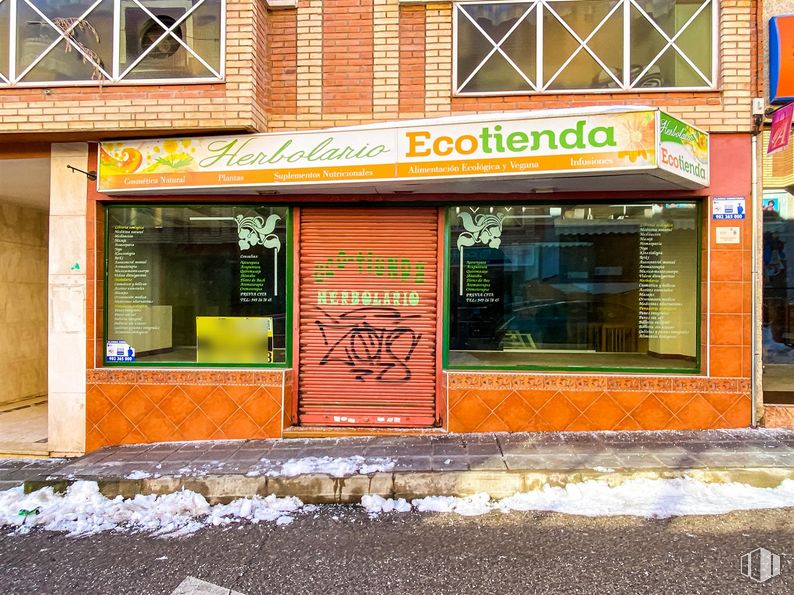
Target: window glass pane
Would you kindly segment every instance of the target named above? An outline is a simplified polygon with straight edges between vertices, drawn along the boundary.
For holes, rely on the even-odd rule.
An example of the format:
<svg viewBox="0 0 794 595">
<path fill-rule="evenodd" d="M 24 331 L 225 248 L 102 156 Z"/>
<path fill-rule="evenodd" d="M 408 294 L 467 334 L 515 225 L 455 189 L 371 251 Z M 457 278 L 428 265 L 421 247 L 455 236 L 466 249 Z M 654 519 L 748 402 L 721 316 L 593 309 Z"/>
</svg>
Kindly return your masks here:
<svg viewBox="0 0 794 595">
<path fill-rule="evenodd" d="M 680 35 L 676 41 L 678 47 L 707 78 L 711 75 L 712 47 L 710 32 L 712 24 L 711 4 L 709 4 L 699 13 Z M 692 5 L 688 7 L 693 14 L 698 5 Z M 703 84 L 699 81 L 698 85 Z"/>
<path fill-rule="evenodd" d="M 220 0 L 207 0 L 201 5 L 197 0 L 141 0 L 140 4 L 134 0 L 121 0 L 120 67 L 122 72 L 133 67 L 127 77 L 137 79 L 168 78 L 201 78 L 215 75 L 200 60 L 218 72 L 220 68 L 221 52 L 220 36 L 221 6 Z"/>
<path fill-rule="evenodd" d="M 107 213 L 108 228 L 107 261 L 107 362 L 163 362 L 254 365 L 286 362 L 287 243 L 288 208 L 284 207 L 221 206 L 147 207 L 110 207 Z"/>
<path fill-rule="evenodd" d="M 787 256 L 794 244 L 794 196 L 785 190 L 765 189 L 763 195 L 763 325 L 762 329 L 764 401 L 770 403 L 794 405 L 794 267 L 788 269 Z"/>
<path fill-rule="evenodd" d="M 554 2 L 549 4 L 550 10 L 544 11 L 544 77 L 551 89 L 562 89 L 597 88 L 617 86 L 620 80 L 623 58 L 623 18 L 617 0 L 594 0 L 585 2 Z M 609 70 L 604 69 L 567 29 L 561 20 L 584 42 L 592 34 L 587 46 Z M 560 67 L 565 64 L 574 52 L 578 52 L 560 73 L 556 74 Z M 608 70 L 614 74 L 617 81 L 609 74 Z"/>
<path fill-rule="evenodd" d="M 459 5 L 457 17 L 457 83 L 459 87 L 469 81 L 462 90 L 473 91 L 527 90 L 532 88 L 505 57 L 493 51 L 495 46 L 501 44 L 502 49 L 529 80 L 534 80 L 535 28 L 535 10 L 527 12 L 531 5 L 527 3 L 506 3 L 504 4 Z M 472 78 L 472 74 L 492 51 L 492 56 Z"/>
<path fill-rule="evenodd" d="M 495 2 L 456 4 L 457 31 L 455 40 L 457 73 L 456 88 L 461 92 L 536 92 L 540 90 L 635 89 L 669 87 L 707 87 L 712 85 L 713 6 L 705 0 L 639 0 L 635 2 L 627 0 L 540 0 L 543 40 L 540 55 L 536 55 L 538 37 L 537 8 L 527 3 Z M 497 44 L 506 55 L 489 57 Z M 537 80 L 537 59 L 541 60 L 542 81 Z M 630 20 L 628 28 L 623 26 L 626 6 Z M 676 48 L 665 50 L 669 39 L 674 39 Z M 517 23 L 516 29 L 508 35 L 509 28 Z"/>
<path fill-rule="evenodd" d="M 494 53 L 483 66 L 465 86 L 462 90 L 470 92 L 478 92 L 501 91 L 507 89 L 518 91 L 530 91 L 532 87 L 522 78 L 520 73 L 499 53 Z"/>
<path fill-rule="evenodd" d="M 0 0 L 0 75 L 7 78 L 9 74 L 9 42 L 10 38 L 9 19 L 9 12 L 10 0 Z M 0 84 L 6 83 L 0 77 Z"/>
<path fill-rule="evenodd" d="M 462 367 L 495 366 L 535 366 L 555 368 L 696 369 L 698 341 L 698 211 L 695 203 L 656 204 L 635 203 L 627 204 L 562 204 L 558 206 L 460 207 L 450 208 L 449 365 Z"/>
<path fill-rule="evenodd" d="M 17 7 L 17 73 L 21 74 L 45 52 L 46 56 L 22 79 L 27 82 L 102 80 L 106 78 L 102 71 L 112 72 L 113 22 L 113 4 L 111 0 L 102 0 L 83 19 L 79 18 L 95 4 L 95 0 L 84 0 L 66 3 L 55 0 L 46 0 L 33 3 L 26 0 L 19 0 Z M 61 38 L 61 32 L 66 33 L 73 43 L 68 43 Z M 59 40 L 58 44 L 47 52 L 47 48 Z"/>
<path fill-rule="evenodd" d="M 646 11 L 646 17 L 632 5 L 631 33 L 632 37 L 631 56 L 633 82 L 666 45 L 667 41 L 659 31 L 650 24 L 650 19 L 671 39 L 680 32 L 675 44 L 708 79 L 712 74 L 711 60 L 712 42 L 712 9 L 710 3 L 701 10 L 702 2 L 655 2 L 651 0 L 639 0 L 638 4 Z M 700 76 L 674 48 L 669 47 L 645 74 L 636 86 L 643 87 L 654 87 L 659 79 L 662 87 L 700 87 L 709 85 L 709 81 Z M 687 24 L 699 9 L 700 11 L 691 23 Z"/>
</svg>

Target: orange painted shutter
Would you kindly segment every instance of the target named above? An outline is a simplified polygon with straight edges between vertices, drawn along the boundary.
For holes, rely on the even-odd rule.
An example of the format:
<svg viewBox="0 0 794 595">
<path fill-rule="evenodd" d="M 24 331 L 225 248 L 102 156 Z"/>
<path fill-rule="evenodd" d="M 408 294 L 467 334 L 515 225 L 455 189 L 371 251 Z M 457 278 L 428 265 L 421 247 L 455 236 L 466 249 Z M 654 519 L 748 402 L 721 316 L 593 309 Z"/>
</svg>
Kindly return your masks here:
<svg viewBox="0 0 794 595">
<path fill-rule="evenodd" d="M 300 236 L 300 289 L 299 417 L 301 425 L 406 427 L 433 426 L 435 418 L 437 296 L 436 292 L 438 243 L 437 212 L 435 208 L 307 208 L 301 209 Z"/>
</svg>

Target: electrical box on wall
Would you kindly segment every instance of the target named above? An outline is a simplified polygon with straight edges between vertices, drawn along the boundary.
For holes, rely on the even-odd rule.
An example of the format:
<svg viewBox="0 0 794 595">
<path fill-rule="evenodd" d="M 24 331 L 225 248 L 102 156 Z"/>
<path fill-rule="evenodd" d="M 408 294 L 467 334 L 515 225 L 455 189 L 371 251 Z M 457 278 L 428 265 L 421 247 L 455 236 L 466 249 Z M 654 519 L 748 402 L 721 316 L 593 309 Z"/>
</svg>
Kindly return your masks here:
<svg viewBox="0 0 794 595">
<path fill-rule="evenodd" d="M 771 18 L 769 22 L 769 60 L 770 82 L 770 103 L 781 104 L 794 100 L 794 15 L 780 15 Z"/>
</svg>

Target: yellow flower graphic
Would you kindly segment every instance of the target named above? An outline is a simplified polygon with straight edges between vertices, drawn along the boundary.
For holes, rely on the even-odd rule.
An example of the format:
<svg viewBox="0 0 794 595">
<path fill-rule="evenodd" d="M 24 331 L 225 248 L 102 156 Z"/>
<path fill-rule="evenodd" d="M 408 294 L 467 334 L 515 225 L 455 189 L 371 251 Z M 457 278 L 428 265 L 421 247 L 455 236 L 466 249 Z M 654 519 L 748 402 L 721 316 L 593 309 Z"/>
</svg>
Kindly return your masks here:
<svg viewBox="0 0 794 595">
<path fill-rule="evenodd" d="M 628 158 L 632 163 L 638 160 L 647 161 L 653 154 L 655 146 L 655 118 L 653 112 L 645 112 L 641 113 L 628 114 L 622 124 L 617 130 L 617 140 L 620 146 L 626 147 L 624 151 L 618 151 L 618 158 Z"/>
</svg>

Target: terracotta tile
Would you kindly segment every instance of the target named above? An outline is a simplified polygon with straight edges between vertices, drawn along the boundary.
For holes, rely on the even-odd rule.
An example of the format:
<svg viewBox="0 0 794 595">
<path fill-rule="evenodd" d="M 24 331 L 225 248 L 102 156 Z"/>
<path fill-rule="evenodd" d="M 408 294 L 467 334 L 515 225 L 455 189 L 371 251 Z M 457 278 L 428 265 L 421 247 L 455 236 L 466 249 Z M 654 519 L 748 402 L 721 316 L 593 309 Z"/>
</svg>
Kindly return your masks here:
<svg viewBox="0 0 794 595">
<path fill-rule="evenodd" d="M 86 437 L 86 453 L 91 452 L 107 445 L 107 441 L 104 437 L 95 427 L 87 428 Z"/>
<path fill-rule="evenodd" d="M 615 402 L 619 404 L 626 413 L 630 413 L 635 408 L 645 399 L 649 396 L 650 392 L 630 391 L 609 391 L 609 396 L 613 398 Z"/>
<path fill-rule="evenodd" d="M 134 384 L 103 384 L 99 386 L 103 392 L 111 402 L 116 403 L 120 401 L 123 396 L 133 388 Z"/>
<path fill-rule="evenodd" d="M 229 439 L 246 439 L 256 437 L 260 429 L 253 420 L 241 410 L 238 410 L 221 426 Z"/>
<path fill-rule="evenodd" d="M 584 414 L 592 423 L 593 428 L 601 430 L 610 429 L 616 425 L 619 421 L 625 417 L 626 413 L 622 407 L 610 396 L 604 393 L 593 403 L 586 410 Z"/>
<path fill-rule="evenodd" d="M 245 403 L 242 409 L 259 427 L 266 425 L 274 416 L 278 417 L 281 413 L 281 404 L 274 401 L 266 391 L 260 389 L 256 395 Z"/>
<path fill-rule="evenodd" d="M 736 377 L 741 375 L 741 354 L 744 348 L 736 347 L 712 346 L 710 356 L 710 372 L 712 376 L 723 377 Z"/>
<path fill-rule="evenodd" d="M 743 395 L 735 393 L 711 393 L 703 395 L 715 410 L 722 415 L 732 407 L 738 401 L 742 401 L 746 398 Z"/>
<path fill-rule="evenodd" d="M 599 391 L 564 391 L 563 393 L 568 400 L 580 411 L 584 411 L 590 407 L 593 403 L 601 397 L 603 393 Z"/>
<path fill-rule="evenodd" d="M 711 314 L 709 325 L 712 345 L 742 345 L 742 322 L 743 316 L 740 314 Z"/>
<path fill-rule="evenodd" d="M 514 392 L 504 400 L 494 412 L 496 416 L 502 420 L 511 432 L 526 431 L 529 421 L 534 418 L 534 410 L 524 400 L 518 393 Z"/>
<path fill-rule="evenodd" d="M 729 251 L 723 250 L 713 250 L 711 254 L 711 279 L 716 282 L 723 281 L 741 281 L 743 277 L 743 270 L 742 253 L 734 250 Z"/>
<path fill-rule="evenodd" d="M 206 440 L 218 427 L 199 409 L 195 409 L 177 428 L 185 440 Z"/>
<path fill-rule="evenodd" d="M 724 427 L 731 428 L 738 428 L 749 427 L 752 423 L 751 418 L 752 414 L 751 407 L 751 400 L 748 395 L 736 400 L 732 406 L 722 413 L 722 418 L 724 423 Z"/>
<path fill-rule="evenodd" d="M 764 417 L 765 427 L 773 428 L 794 429 L 794 406 L 778 405 L 766 405 L 764 408 Z M 741 415 L 740 420 L 749 419 L 749 415 L 744 416 L 744 410 L 740 410 L 737 415 L 732 415 L 731 420 Z M 749 403 L 747 407 L 749 410 Z"/>
<path fill-rule="evenodd" d="M 741 319 L 742 335 L 742 345 L 749 346 L 752 342 L 752 336 L 753 332 L 752 319 L 750 315 L 744 314 Z"/>
<path fill-rule="evenodd" d="M 558 392 L 538 413 L 538 417 L 544 421 L 553 431 L 562 431 L 579 416 L 580 412 L 563 394 Z"/>
<path fill-rule="evenodd" d="M 483 403 L 492 410 L 494 410 L 514 391 L 510 390 L 482 390 L 478 392 L 478 396 Z"/>
<path fill-rule="evenodd" d="M 453 433 L 468 433 L 473 432 L 482 419 L 474 420 L 466 418 L 457 418 L 455 409 L 450 409 L 449 417 L 448 430 Z"/>
<path fill-rule="evenodd" d="M 153 403 L 158 404 L 169 394 L 176 388 L 174 385 L 166 384 L 143 384 L 137 386 Z"/>
<path fill-rule="evenodd" d="M 740 283 L 720 282 L 716 282 L 711 284 L 711 313 L 718 313 L 740 314 L 743 310 L 743 293 L 745 284 Z"/>
<path fill-rule="evenodd" d="M 161 400 L 158 406 L 178 427 L 185 419 L 197 409 L 195 402 L 184 392 L 183 387 L 175 387 Z"/>
<path fill-rule="evenodd" d="M 132 423 L 137 425 L 139 421 L 149 413 L 154 407 L 146 395 L 136 386 L 131 389 L 119 402 L 117 406 L 121 409 L 124 414 Z"/>
<path fill-rule="evenodd" d="M 216 391 L 201 403 L 201 408 L 210 420 L 211 419 L 219 428 L 234 413 L 239 409 L 237 404 L 223 391 Z"/>
<path fill-rule="evenodd" d="M 138 425 L 138 429 L 148 442 L 162 442 L 176 439 L 176 425 L 171 421 L 167 415 L 158 409 L 153 409 Z"/>
<path fill-rule="evenodd" d="M 204 399 L 214 391 L 217 387 L 210 385 L 186 384 L 180 384 L 180 388 L 184 393 L 188 397 L 196 404 L 200 404 Z"/>
<path fill-rule="evenodd" d="M 664 428 L 672 417 L 670 411 L 658 400 L 654 394 L 651 394 L 631 412 L 631 417 L 639 424 L 642 429 L 650 430 L 655 429 Z"/>
<path fill-rule="evenodd" d="M 466 398 L 458 402 L 454 409 L 454 413 L 462 425 L 473 428 L 477 427 L 487 416 L 491 414 L 491 410 L 479 399 L 473 391 L 470 391 Z"/>
<path fill-rule="evenodd" d="M 458 403 L 465 396 L 468 391 L 465 389 L 449 389 L 448 392 L 449 406 L 452 407 Z"/>
<path fill-rule="evenodd" d="M 135 430 L 133 430 L 122 439 L 121 444 L 139 444 L 151 442 L 154 442 L 154 440 L 150 440 L 145 436 L 139 432 Z"/>
<path fill-rule="evenodd" d="M 641 425 L 634 419 L 628 415 L 614 425 L 613 430 L 618 431 L 638 431 L 643 429 Z"/>
<path fill-rule="evenodd" d="M 585 414 L 581 414 L 569 424 L 565 429 L 565 431 L 592 431 L 598 429 L 602 429 L 604 428 L 599 428 L 597 424 L 593 423 Z"/>
<path fill-rule="evenodd" d="M 104 394 L 99 386 L 95 385 L 89 385 L 86 395 L 86 416 L 88 423 L 95 423 L 102 419 L 114 406 Z"/>
<path fill-rule="evenodd" d="M 102 432 L 109 444 L 120 444 L 126 435 L 134 429 L 133 425 L 122 413 L 119 409 L 113 408 L 105 417 L 96 424 L 98 429 Z"/>
<path fill-rule="evenodd" d="M 266 425 L 260 427 L 260 434 L 255 437 L 268 438 L 282 438 L 282 426 L 281 421 L 278 416 L 274 416 Z"/>
<path fill-rule="evenodd" d="M 495 415 L 491 414 L 480 424 L 476 428 L 475 432 L 504 432 L 509 431 L 509 428 L 505 422 Z"/>
<path fill-rule="evenodd" d="M 537 411 L 547 404 L 554 396 L 558 392 L 551 390 L 522 390 L 517 392 L 528 405 Z"/>
<path fill-rule="evenodd" d="M 715 424 L 719 421 L 721 417 L 710 403 L 702 396 L 698 394 L 693 397 L 677 414 L 679 418 L 688 424 L 687 429 L 710 429 L 716 427 Z"/>
<path fill-rule="evenodd" d="M 693 397 L 693 393 L 679 393 L 653 393 L 657 400 L 674 414 L 677 414 L 686 404 Z"/>
<path fill-rule="evenodd" d="M 240 406 L 254 394 L 258 390 L 258 386 L 250 385 L 242 385 L 238 386 L 232 385 L 225 385 L 221 387 L 228 397 L 238 406 Z"/>
</svg>

